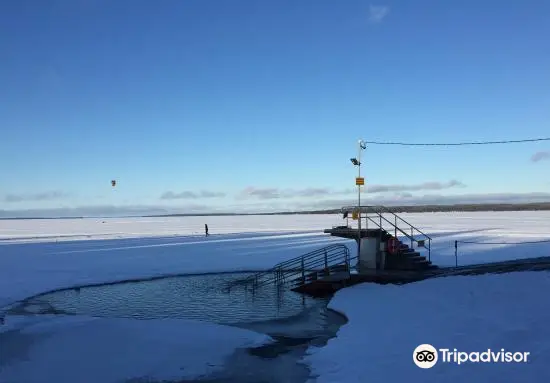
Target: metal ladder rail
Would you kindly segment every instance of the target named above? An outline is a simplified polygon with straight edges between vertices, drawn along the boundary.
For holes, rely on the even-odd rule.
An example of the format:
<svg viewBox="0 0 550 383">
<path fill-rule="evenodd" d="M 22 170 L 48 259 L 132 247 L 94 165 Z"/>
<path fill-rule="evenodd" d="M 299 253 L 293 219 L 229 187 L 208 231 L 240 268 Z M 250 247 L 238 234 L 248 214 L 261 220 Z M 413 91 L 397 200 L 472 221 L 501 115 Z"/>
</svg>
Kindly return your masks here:
<svg viewBox="0 0 550 383">
<path fill-rule="evenodd" d="M 309 260 L 322 257 L 325 258 L 325 254 L 331 261 L 335 258 L 341 257 L 343 256 L 349 258 L 349 249 L 344 244 L 333 244 L 313 251 L 280 263 L 268 270 L 255 274 L 243 279 L 236 280 L 229 284 L 229 288 L 234 286 L 251 284 L 258 285 L 263 285 L 264 283 L 260 280 L 265 277 L 270 277 L 275 273 L 279 273 L 288 274 L 286 273 L 299 270 L 301 272 L 305 268 L 301 266 L 303 263 L 309 265 Z M 278 275 L 279 278 L 285 278 L 285 275 Z"/>
<path fill-rule="evenodd" d="M 264 279 L 260 282 L 254 283 L 257 287 L 272 283 L 280 283 L 282 278 L 283 283 L 290 278 L 307 273 L 317 272 L 323 270 L 323 266 L 326 268 L 339 264 L 350 262 L 349 250 L 345 245 L 339 249 L 340 251 L 331 253 L 327 252 L 322 257 L 308 258 L 310 259 L 298 257 L 293 259 L 293 261 L 298 261 L 300 266 L 287 269 L 281 269 L 276 267 L 262 273 L 262 276 L 267 276 L 268 278 Z"/>
<path fill-rule="evenodd" d="M 255 284 L 256 287 L 260 287 L 267 284 L 274 283 L 283 285 L 289 282 L 291 282 L 300 277 L 305 278 L 305 274 L 317 273 L 323 271 L 328 270 L 332 267 L 340 265 L 346 265 L 346 267 L 350 268 L 350 264 L 354 257 L 349 257 L 349 251 L 343 253 L 328 255 L 326 257 L 309 260 L 309 262 L 304 261 L 303 266 L 297 269 L 289 269 L 283 270 L 273 269 L 270 278 L 265 279 L 260 282 Z"/>
<path fill-rule="evenodd" d="M 367 222 L 369 221 L 375 224 L 379 229 L 389 231 L 384 228 L 384 222 L 390 225 L 394 232 L 394 236 L 397 237 L 397 232 L 399 232 L 411 241 L 411 249 L 416 241 L 417 244 L 421 240 L 428 241 L 427 248 L 424 244 L 428 251 L 428 260 L 431 260 L 431 244 L 432 238 L 410 223 L 384 206 L 369 206 L 378 219 L 376 220 L 371 217 L 373 216 L 368 216 L 368 208 L 365 215 Z M 398 224 L 398 220 L 405 224 L 411 230 L 410 234 Z M 385 213 L 390 214 L 394 217 L 394 222 L 392 222 L 383 215 Z M 424 238 L 418 239 L 415 235 L 415 231 Z"/>
</svg>

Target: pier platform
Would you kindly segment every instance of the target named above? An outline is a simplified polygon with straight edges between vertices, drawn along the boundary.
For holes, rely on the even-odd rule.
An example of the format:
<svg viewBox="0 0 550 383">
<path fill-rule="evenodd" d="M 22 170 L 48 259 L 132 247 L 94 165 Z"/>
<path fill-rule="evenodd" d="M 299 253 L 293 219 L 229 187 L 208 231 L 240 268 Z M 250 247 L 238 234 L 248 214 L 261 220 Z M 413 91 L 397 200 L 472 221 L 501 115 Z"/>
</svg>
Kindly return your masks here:
<svg viewBox="0 0 550 383">
<path fill-rule="evenodd" d="M 522 271 L 550 271 L 550 256 L 544 257 L 520 259 L 507 261 L 478 264 L 456 267 L 443 267 L 435 269 L 417 271 L 395 270 L 369 270 L 358 273 L 352 273 L 347 276 L 343 276 L 339 279 L 320 279 L 297 287 L 291 290 L 304 294 L 316 297 L 321 297 L 330 296 L 340 289 L 362 283 L 393 284 L 405 284 L 433 278 L 489 274 L 506 273 Z"/>
</svg>

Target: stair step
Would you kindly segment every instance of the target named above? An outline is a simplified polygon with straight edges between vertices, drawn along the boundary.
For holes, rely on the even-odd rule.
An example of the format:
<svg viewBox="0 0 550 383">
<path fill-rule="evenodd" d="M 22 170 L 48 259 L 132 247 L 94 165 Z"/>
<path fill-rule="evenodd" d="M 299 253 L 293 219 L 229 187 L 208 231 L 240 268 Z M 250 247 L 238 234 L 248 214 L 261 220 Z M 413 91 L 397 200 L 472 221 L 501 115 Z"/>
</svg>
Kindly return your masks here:
<svg viewBox="0 0 550 383">
<path fill-rule="evenodd" d="M 417 264 L 428 264 L 428 265 L 432 263 L 426 259 L 418 259 L 420 260 L 416 260 L 412 263 L 419 265 Z"/>
<path fill-rule="evenodd" d="M 416 257 L 412 257 L 410 260 L 415 263 L 422 262 L 430 262 L 428 261 L 427 261 L 426 257 L 422 256 L 418 256 Z"/>
<path fill-rule="evenodd" d="M 411 252 L 395 255 L 391 255 L 386 258 L 386 268 L 396 270 L 424 270 L 429 269 L 432 265 L 430 261 L 426 259 L 426 257 L 415 251 Z"/>
<path fill-rule="evenodd" d="M 388 267 L 387 270 L 405 270 L 409 271 L 420 270 L 425 270 L 429 268 L 429 264 L 403 264 L 401 265 L 396 265 L 393 267 Z"/>
<path fill-rule="evenodd" d="M 390 260 L 403 261 L 413 261 L 426 259 L 426 257 L 421 255 L 417 252 L 412 252 L 408 253 L 391 256 L 385 259 L 392 261 Z"/>
</svg>

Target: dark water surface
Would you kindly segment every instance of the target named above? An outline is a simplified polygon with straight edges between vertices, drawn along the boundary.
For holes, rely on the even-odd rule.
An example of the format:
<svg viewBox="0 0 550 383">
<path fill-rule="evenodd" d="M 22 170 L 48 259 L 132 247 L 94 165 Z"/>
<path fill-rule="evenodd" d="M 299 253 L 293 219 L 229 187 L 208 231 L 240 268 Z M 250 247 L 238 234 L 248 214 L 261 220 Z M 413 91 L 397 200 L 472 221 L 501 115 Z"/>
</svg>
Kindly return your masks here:
<svg viewBox="0 0 550 383">
<path fill-rule="evenodd" d="M 15 314 L 74 314 L 101 317 L 110 317 L 142 319 L 174 318 L 198 320 L 244 328 L 272 336 L 277 342 L 265 346 L 246 350 L 238 350 L 227 362 L 226 371 L 198 381 L 211 382 L 264 382 L 269 383 L 290 382 L 305 382 L 309 376 L 309 370 L 299 362 L 309 345 L 323 346 L 345 322 L 345 318 L 327 309 L 328 299 L 315 299 L 267 285 L 253 294 L 238 286 L 228 292 L 226 288 L 228 282 L 248 276 L 242 272 L 220 274 L 190 275 L 135 282 L 127 282 L 62 290 L 30 298 L 11 310 Z"/>
</svg>

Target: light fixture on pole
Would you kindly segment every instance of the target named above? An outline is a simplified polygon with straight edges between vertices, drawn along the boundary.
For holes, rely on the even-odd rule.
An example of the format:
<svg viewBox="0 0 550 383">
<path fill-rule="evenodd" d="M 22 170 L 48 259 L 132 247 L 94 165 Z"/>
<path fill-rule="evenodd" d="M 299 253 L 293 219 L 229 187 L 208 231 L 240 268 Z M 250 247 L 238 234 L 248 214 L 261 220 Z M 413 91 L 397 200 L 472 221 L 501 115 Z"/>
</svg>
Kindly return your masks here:
<svg viewBox="0 0 550 383">
<path fill-rule="evenodd" d="M 357 203 L 358 215 L 358 257 L 360 256 L 361 238 L 361 188 L 364 184 L 364 178 L 361 177 L 361 152 L 366 149 L 366 145 L 363 140 L 358 140 L 358 154 L 357 158 L 351 158 L 350 160 L 354 166 L 357 166 L 358 170 L 358 175 L 356 179 L 356 184 L 358 188 L 358 205 Z"/>
</svg>

